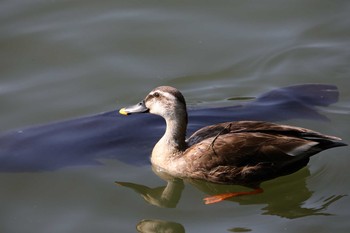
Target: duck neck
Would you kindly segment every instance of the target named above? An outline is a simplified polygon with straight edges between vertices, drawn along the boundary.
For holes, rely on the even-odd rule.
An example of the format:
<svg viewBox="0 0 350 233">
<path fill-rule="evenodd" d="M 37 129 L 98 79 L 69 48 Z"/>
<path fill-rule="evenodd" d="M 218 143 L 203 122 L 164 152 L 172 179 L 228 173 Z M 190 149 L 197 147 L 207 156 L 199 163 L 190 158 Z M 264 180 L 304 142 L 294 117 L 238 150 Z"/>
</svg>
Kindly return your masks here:
<svg viewBox="0 0 350 233">
<path fill-rule="evenodd" d="M 184 112 L 177 112 L 176 115 L 170 116 L 165 118 L 166 124 L 166 129 L 165 133 L 155 146 L 152 152 L 152 157 L 151 159 L 153 164 L 159 165 L 163 164 L 168 161 L 179 156 L 187 147 L 187 145 L 185 141 L 187 124 L 187 114 L 184 110 Z"/>
<path fill-rule="evenodd" d="M 166 119 L 166 129 L 165 133 L 161 139 L 162 143 L 165 143 L 164 146 L 175 152 L 179 151 L 184 151 L 186 148 L 186 141 L 185 143 L 186 135 L 187 121 L 187 117 L 186 115 L 186 119 L 178 119 L 180 118 L 172 119 Z"/>
</svg>

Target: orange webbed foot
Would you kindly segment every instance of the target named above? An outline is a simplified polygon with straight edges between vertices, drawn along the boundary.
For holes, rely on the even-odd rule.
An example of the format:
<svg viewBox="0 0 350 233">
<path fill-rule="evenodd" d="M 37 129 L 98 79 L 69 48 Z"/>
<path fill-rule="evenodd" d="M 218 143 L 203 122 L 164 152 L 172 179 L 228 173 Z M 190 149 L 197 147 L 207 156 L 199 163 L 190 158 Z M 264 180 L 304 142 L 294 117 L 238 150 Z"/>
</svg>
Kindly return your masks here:
<svg viewBox="0 0 350 233">
<path fill-rule="evenodd" d="M 238 192 L 226 193 L 215 195 L 208 197 L 207 197 L 203 199 L 205 204 L 211 204 L 220 202 L 229 198 L 238 196 L 249 195 L 258 194 L 263 192 L 263 190 L 264 189 L 258 188 L 252 191 Z"/>
</svg>

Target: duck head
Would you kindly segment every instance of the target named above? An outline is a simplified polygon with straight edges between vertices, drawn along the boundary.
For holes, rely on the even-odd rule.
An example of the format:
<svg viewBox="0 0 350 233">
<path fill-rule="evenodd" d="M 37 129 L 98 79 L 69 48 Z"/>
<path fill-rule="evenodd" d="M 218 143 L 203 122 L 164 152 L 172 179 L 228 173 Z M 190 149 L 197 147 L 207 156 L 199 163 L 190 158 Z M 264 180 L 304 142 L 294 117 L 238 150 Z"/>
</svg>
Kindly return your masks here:
<svg viewBox="0 0 350 233">
<path fill-rule="evenodd" d="M 177 116 L 178 114 L 187 116 L 186 108 L 186 104 L 185 100 L 183 96 L 176 88 L 168 86 L 161 86 L 152 90 L 142 101 L 135 105 L 130 106 L 120 109 L 119 113 L 124 115 L 128 115 L 138 113 L 144 113 L 148 112 L 154 114 L 159 115 L 166 119 L 173 118 Z"/>
</svg>

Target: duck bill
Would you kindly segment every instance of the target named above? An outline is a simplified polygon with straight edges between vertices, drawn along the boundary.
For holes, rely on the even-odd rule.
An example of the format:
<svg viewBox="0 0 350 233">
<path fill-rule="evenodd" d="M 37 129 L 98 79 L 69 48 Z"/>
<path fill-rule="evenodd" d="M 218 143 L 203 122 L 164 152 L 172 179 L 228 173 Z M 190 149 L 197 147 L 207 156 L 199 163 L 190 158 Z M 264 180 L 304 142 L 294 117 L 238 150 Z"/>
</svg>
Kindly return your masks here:
<svg viewBox="0 0 350 233">
<path fill-rule="evenodd" d="M 141 102 L 135 105 L 130 106 L 126 107 L 123 108 L 119 110 L 119 113 L 123 115 L 128 115 L 138 113 L 144 113 L 149 111 L 149 110 L 145 105 L 144 101 L 141 101 Z"/>
</svg>

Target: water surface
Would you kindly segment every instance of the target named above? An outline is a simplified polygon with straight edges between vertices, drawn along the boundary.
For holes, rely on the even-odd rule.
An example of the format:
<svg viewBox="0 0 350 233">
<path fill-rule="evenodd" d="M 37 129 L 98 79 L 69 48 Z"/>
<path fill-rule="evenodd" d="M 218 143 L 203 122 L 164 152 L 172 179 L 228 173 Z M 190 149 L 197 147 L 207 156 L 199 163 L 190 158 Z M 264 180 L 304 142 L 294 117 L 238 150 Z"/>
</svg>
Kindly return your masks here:
<svg viewBox="0 0 350 233">
<path fill-rule="evenodd" d="M 28 126 L 51 124 L 53 122 L 93 115 L 135 103 L 141 99 L 154 87 L 160 85 L 173 85 L 180 89 L 192 109 L 245 104 L 251 99 L 276 88 L 297 84 L 324 83 L 336 85 L 340 93 L 339 101 L 327 107 L 318 107 L 320 114 L 326 116 L 329 122 L 295 117 L 281 122 L 306 127 L 343 138 L 350 143 L 349 130 L 350 93 L 349 89 L 350 63 L 350 4 L 346 1 L 237 1 L 73 1 L 12 0 L 0 2 L 0 60 L 0 100 L 1 112 L 0 130 L 4 133 L 25 131 Z M 326 151 L 312 158 L 308 167 L 292 175 L 264 183 L 265 192 L 260 195 L 239 198 L 209 206 L 203 205 L 202 198 L 207 195 L 195 186 L 186 184 L 174 209 L 151 205 L 133 190 L 115 185 L 115 181 L 131 182 L 153 188 L 165 186 L 166 182 L 154 174 L 149 164 L 133 164 L 111 158 L 102 158 L 99 165 L 89 163 L 77 166 L 64 166 L 51 170 L 0 172 L 0 232 L 132 232 L 153 226 L 172 227 L 190 232 L 349 232 L 349 200 L 348 147 Z M 130 141 L 124 141 L 124 157 L 131 157 L 139 144 L 130 147 Z M 140 144 L 147 156 L 153 145 L 147 140 Z M 43 161 L 51 156 L 36 151 L 29 151 Z M 60 147 L 52 147 L 52 153 L 59 154 Z M 72 138 L 60 138 L 56 145 Z M 122 137 L 123 132 L 115 132 L 116 137 Z M 146 126 L 144 125 L 129 125 L 136 128 Z M 134 120 L 127 117 L 125 122 Z M 239 191 L 243 187 L 233 187 Z M 24 148 L 20 143 L 18 149 Z"/>
</svg>

